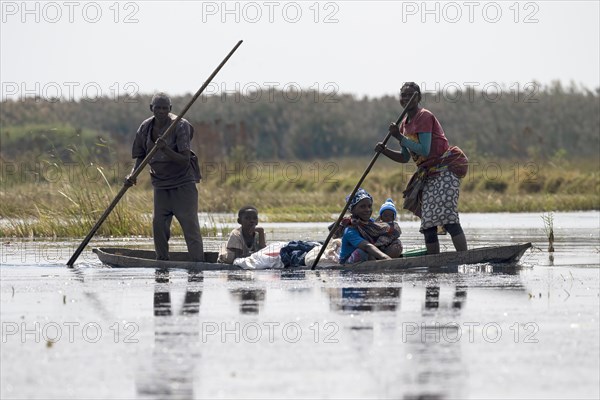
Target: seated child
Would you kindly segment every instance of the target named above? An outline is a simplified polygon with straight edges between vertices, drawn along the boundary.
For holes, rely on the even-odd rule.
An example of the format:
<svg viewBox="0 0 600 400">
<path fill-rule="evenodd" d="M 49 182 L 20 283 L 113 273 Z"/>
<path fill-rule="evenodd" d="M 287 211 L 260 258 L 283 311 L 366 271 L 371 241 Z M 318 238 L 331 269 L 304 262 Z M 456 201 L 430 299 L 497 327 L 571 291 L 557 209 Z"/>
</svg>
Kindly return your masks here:
<svg viewBox="0 0 600 400">
<path fill-rule="evenodd" d="M 394 202 L 390 197 L 381 205 L 379 212 L 379 218 L 375 221 L 379 221 L 387 223 L 395 230 L 401 234 L 401 229 L 399 225 L 396 221 L 397 213 Z M 380 236 L 375 244 L 378 248 L 382 245 L 386 245 L 390 244 L 387 236 Z M 396 245 L 400 245 L 400 255 L 402 252 L 402 244 L 398 238 Z"/>
<path fill-rule="evenodd" d="M 218 258 L 218 263 L 223 263 L 232 264 L 236 258 L 240 258 L 247 257 L 266 246 L 264 228 L 257 227 L 258 221 L 258 212 L 256 208 L 248 205 L 241 208 L 238 212 L 238 217 L 237 221 L 241 226 L 233 230 L 230 234 L 227 244 L 222 248 Z"/>
<path fill-rule="evenodd" d="M 379 212 L 379 216 L 378 221 L 386 222 L 388 223 L 395 222 L 397 214 L 394 202 L 390 197 L 381 205 Z"/>
<path fill-rule="evenodd" d="M 400 230 L 396 229 L 397 225 L 393 223 L 377 222 L 371 218 L 373 199 L 371 195 L 361 188 L 356 193 L 353 199 L 350 201 L 349 208 L 351 215 L 351 221 L 344 231 L 342 239 L 342 245 L 340 253 L 340 262 L 341 264 L 365 261 L 369 259 L 374 259 L 381 260 L 401 257 L 402 247 L 399 240 Z"/>
</svg>

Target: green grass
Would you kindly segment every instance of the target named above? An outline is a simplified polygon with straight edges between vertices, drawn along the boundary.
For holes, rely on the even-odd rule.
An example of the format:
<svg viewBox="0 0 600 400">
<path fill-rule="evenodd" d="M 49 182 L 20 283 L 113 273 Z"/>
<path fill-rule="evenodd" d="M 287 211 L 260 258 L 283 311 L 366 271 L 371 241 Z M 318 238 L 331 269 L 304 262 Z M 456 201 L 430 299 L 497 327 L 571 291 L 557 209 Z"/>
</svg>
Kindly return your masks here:
<svg viewBox="0 0 600 400">
<path fill-rule="evenodd" d="M 56 158 L 39 158 L 40 169 L 36 171 L 31 166 L 19 171 L 19 163 L 2 161 L 2 190 L 0 194 L 0 237 L 84 237 L 121 188 L 123 178 L 131 165 L 127 163 L 103 164 L 91 155 L 73 151 L 68 163 Z M 205 178 L 199 186 L 199 209 L 210 214 L 223 212 L 234 213 L 244 204 L 253 204 L 258 208 L 262 219 L 270 222 L 299 221 L 307 222 L 330 221 L 344 208 L 346 194 L 350 193 L 371 158 L 308 162 L 280 163 L 268 173 L 250 175 L 243 173 L 248 164 L 240 165 L 238 172 L 222 173 L 205 173 Z M 516 161 L 504 160 L 491 163 L 473 161 L 469 174 L 463 179 L 459 205 L 461 212 L 540 212 L 600 209 L 600 180 L 598 160 L 581 160 L 557 163 L 553 161 Z M 152 191 L 147 171 L 143 171 L 137 185 L 129 190 L 96 234 L 104 236 L 151 236 Z M 380 157 L 362 186 L 375 197 L 374 210 L 388 197 L 393 197 L 400 211 L 403 190 L 414 169 L 413 164 L 401 165 Z M 214 236 L 219 232 L 218 223 L 209 217 L 209 221 L 202 221 L 204 234 Z M 411 214 L 401 210 L 399 217 L 404 220 L 413 218 Z M 175 223 L 173 235 L 181 235 L 181 228 Z M 254 168 L 269 164 L 258 162 L 250 165 Z M 303 173 L 290 175 L 292 170 Z"/>
</svg>

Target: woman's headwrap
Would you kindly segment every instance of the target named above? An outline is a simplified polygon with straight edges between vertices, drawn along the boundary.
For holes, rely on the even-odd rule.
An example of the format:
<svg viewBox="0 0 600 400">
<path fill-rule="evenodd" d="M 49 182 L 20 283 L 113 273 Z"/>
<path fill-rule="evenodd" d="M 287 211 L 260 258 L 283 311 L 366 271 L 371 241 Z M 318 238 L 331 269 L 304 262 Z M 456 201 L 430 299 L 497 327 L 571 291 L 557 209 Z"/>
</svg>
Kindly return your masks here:
<svg viewBox="0 0 600 400">
<path fill-rule="evenodd" d="M 363 189 L 359 188 L 352 199 L 349 204 L 349 211 L 351 212 L 354 206 L 360 202 L 362 200 L 367 198 L 371 200 L 372 203 L 373 201 L 373 197 L 367 192 Z M 346 196 L 346 201 L 348 202 L 350 196 Z"/>
</svg>

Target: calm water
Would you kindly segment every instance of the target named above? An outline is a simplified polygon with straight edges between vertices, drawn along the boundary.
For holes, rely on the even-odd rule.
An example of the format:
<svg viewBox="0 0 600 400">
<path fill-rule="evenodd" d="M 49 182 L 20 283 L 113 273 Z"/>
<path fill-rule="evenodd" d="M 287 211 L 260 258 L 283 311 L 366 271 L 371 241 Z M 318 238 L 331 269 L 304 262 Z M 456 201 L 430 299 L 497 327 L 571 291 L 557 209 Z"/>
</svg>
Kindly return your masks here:
<svg viewBox="0 0 600 400">
<path fill-rule="evenodd" d="M 465 214 L 461 216 L 470 247 L 531 241 L 535 244 L 517 267 L 473 266 L 442 274 L 419 272 L 358 275 L 334 272 L 254 271 L 195 273 L 146 269 L 120 270 L 103 267 L 91 252 L 84 252 L 73 270 L 63 266 L 80 242 L 8 242 L 2 243 L 0 303 L 1 307 L 0 398 L 13 398 L 316 398 L 599 398 L 600 379 L 600 212 L 554 214 L 555 254 L 549 257 L 541 214 Z M 325 239 L 327 224 L 265 224 L 269 240 Z M 416 222 L 402 222 L 404 243 L 407 248 L 423 246 Z M 145 248 L 153 246 L 149 240 L 119 239 L 92 241 L 93 246 L 109 245 Z M 218 240 L 207 240 L 207 247 L 217 248 Z M 444 236 L 441 245 L 450 246 L 450 240 Z"/>
</svg>

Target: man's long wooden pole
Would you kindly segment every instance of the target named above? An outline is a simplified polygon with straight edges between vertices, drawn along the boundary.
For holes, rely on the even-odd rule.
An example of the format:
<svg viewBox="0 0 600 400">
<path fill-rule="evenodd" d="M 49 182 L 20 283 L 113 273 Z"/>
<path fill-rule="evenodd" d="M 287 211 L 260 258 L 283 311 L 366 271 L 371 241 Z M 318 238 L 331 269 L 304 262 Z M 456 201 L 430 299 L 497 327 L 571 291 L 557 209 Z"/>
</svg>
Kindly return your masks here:
<svg viewBox="0 0 600 400">
<path fill-rule="evenodd" d="M 350 203 L 374 164 L 381 152 L 376 152 L 369 164 L 348 198 L 348 200 L 338 218 L 331 229 L 316 258 L 312 265 L 311 270 L 315 269 L 330 240 L 340 224 L 345 215 Z M 408 110 L 405 108 L 397 120 L 396 124 L 399 125 L 406 114 Z M 385 146 L 391 135 L 389 131 L 382 143 Z M 410 105 L 417 92 L 415 92 L 407 104 Z"/>
<path fill-rule="evenodd" d="M 79 256 L 101 225 L 111 212 L 131 185 L 124 184 L 114 199 L 96 223 L 72 256 L 67 263 L 67 266 L 72 267 Z M 166 131 L 158 140 L 165 139 L 175 128 L 185 114 L 232 55 L 244 41 L 240 40 L 199 89 L 191 100 L 172 122 Z M 134 181 L 158 150 L 158 146 L 155 145 L 146 156 L 135 171 L 128 178 Z"/>
</svg>

